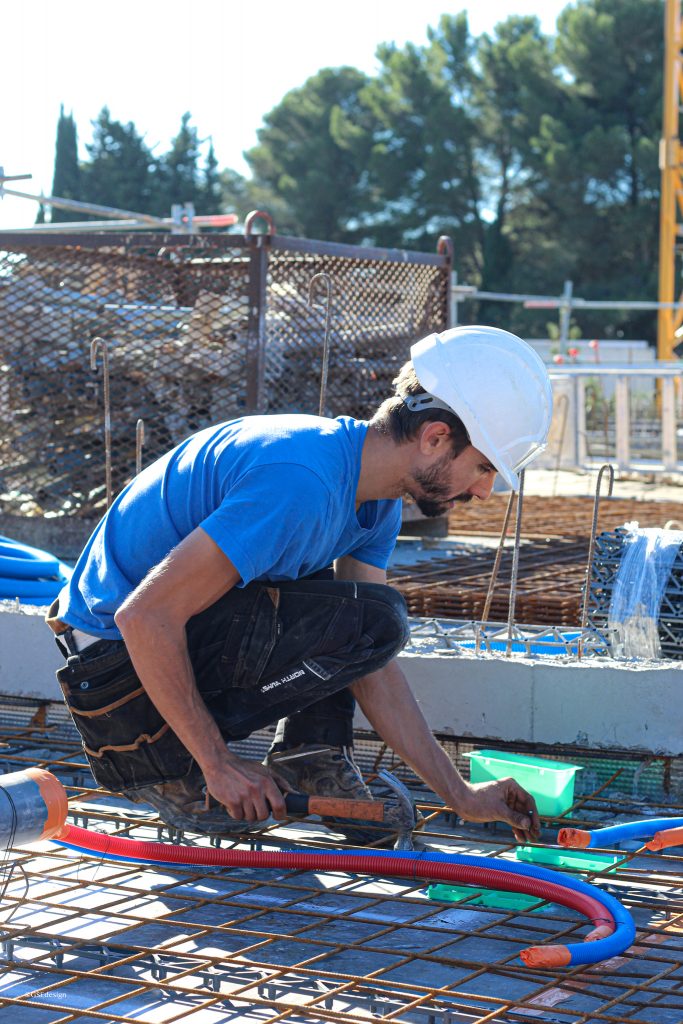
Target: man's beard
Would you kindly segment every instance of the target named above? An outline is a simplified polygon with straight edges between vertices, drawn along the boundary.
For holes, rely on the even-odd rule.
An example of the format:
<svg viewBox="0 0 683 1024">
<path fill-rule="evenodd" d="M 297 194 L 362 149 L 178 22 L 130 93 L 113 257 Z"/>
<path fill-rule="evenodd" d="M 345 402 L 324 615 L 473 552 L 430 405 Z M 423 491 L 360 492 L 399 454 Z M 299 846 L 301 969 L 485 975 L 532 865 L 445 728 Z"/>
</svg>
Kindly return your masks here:
<svg viewBox="0 0 683 1024">
<path fill-rule="evenodd" d="M 441 482 L 443 470 L 451 460 L 451 456 L 446 456 L 441 461 L 429 469 L 424 471 L 418 470 L 413 474 L 413 482 L 420 486 L 421 491 L 419 495 L 409 490 L 408 492 L 413 499 L 424 516 L 429 517 L 437 517 L 447 512 L 452 501 L 466 503 L 472 500 L 473 494 L 463 493 L 452 497 L 449 487 Z"/>
</svg>

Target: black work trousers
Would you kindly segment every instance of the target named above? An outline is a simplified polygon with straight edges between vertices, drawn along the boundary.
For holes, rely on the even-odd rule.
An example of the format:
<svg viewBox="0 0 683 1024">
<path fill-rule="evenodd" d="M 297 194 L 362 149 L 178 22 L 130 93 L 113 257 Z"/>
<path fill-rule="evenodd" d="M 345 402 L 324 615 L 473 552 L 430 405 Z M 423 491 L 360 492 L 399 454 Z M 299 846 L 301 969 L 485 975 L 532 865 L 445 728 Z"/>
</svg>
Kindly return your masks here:
<svg viewBox="0 0 683 1024">
<path fill-rule="evenodd" d="M 307 579 L 268 585 L 256 583 L 232 590 L 186 624 L 187 643 L 198 689 L 226 742 L 245 738 L 253 732 L 282 719 L 278 733 L 279 746 L 291 747 L 302 743 L 351 744 L 354 703 L 348 687 L 355 679 L 381 668 L 401 650 L 409 637 L 406 610 L 402 596 L 390 586 L 371 583 Z M 193 758 L 162 718 L 138 679 L 123 641 L 101 640 L 69 658 L 57 674 L 67 705 L 80 734 L 93 775 L 100 785 L 112 791 L 130 790 L 186 776 L 193 766 Z"/>
</svg>

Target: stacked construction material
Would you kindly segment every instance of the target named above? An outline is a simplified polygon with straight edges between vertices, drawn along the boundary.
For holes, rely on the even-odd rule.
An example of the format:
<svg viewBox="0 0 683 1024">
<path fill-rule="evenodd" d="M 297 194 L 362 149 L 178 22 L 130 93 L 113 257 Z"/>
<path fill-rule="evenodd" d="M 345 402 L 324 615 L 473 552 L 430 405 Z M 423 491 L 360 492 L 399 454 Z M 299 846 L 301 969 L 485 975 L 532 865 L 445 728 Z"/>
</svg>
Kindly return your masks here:
<svg viewBox="0 0 683 1024">
<path fill-rule="evenodd" d="M 613 649 L 620 643 L 619 638 L 610 631 L 614 613 L 613 601 L 617 584 L 619 571 L 623 562 L 628 544 L 633 541 L 633 532 L 627 528 L 618 528 L 612 531 L 601 533 L 596 539 L 594 559 L 589 594 L 589 623 L 609 640 Z M 678 543 L 680 535 L 661 530 L 662 534 L 670 533 L 676 542 L 677 550 L 670 563 L 666 565 L 665 575 L 661 582 L 661 603 L 654 614 L 654 621 L 662 657 L 683 660 L 683 545 Z M 619 585 L 625 586 L 623 577 Z"/>
<path fill-rule="evenodd" d="M 446 557 L 436 557 L 411 564 L 392 563 L 389 570 L 389 582 L 403 594 L 412 616 L 456 619 L 479 620 L 483 613 L 496 552 L 494 548 L 460 545 L 453 548 Z M 525 623 L 574 626 L 579 624 L 583 584 L 585 580 L 588 549 L 588 540 L 555 538 L 551 540 L 526 540 L 521 545 L 515 608 L 516 620 Z M 489 621 L 507 621 L 513 556 L 511 540 L 503 555 L 488 617 Z"/>
<path fill-rule="evenodd" d="M 524 498 L 522 525 L 522 537 L 590 537 L 594 498 L 586 496 L 571 496 L 553 497 L 527 494 Z M 683 507 L 679 501 L 614 498 L 602 498 L 600 504 L 598 526 L 600 531 L 612 530 L 635 519 L 643 527 L 664 527 L 667 521 L 683 521 Z M 495 493 L 485 502 L 455 505 L 449 514 L 449 535 L 479 535 L 500 536 L 509 495 Z M 507 534 L 513 533 L 512 524 Z"/>
<path fill-rule="evenodd" d="M 580 623 L 594 501 L 591 497 L 551 497 L 527 495 L 524 500 L 521 534 L 522 539 L 515 606 L 515 621 L 527 624 L 577 627 Z M 495 555 L 494 548 L 467 543 L 434 554 L 431 560 L 417 560 L 412 564 L 394 559 L 389 571 L 390 581 L 405 597 L 411 615 L 426 617 L 480 620 L 483 614 Z M 662 527 L 671 520 L 682 520 L 680 502 L 606 498 L 600 502 L 598 525 L 601 531 L 614 530 L 630 520 L 637 520 L 642 527 Z M 449 514 L 449 533 L 454 537 L 499 536 L 508 502 L 508 494 L 494 494 L 484 503 L 456 505 Z M 515 512 L 514 511 L 487 621 L 508 621 Z"/>
<path fill-rule="evenodd" d="M 71 575 L 71 569 L 48 552 L 42 551 L 0 535 L 0 600 L 18 600 L 22 604 L 47 606 L 51 604 Z"/>
</svg>

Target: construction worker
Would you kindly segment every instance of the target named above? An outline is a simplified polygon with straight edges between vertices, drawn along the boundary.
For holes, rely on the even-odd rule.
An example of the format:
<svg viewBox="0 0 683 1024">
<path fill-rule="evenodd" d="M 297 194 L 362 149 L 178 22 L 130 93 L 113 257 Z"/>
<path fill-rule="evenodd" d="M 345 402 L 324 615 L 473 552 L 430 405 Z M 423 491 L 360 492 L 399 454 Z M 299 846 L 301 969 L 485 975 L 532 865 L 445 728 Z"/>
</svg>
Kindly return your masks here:
<svg viewBox="0 0 683 1024">
<path fill-rule="evenodd" d="M 518 487 L 518 471 L 544 449 L 553 403 L 546 368 L 531 347 L 510 333 L 489 327 L 460 327 L 420 340 L 394 382 L 394 389 L 369 422 L 291 414 L 247 417 L 199 431 L 145 469 L 120 493 L 94 532 L 47 619 L 68 662 L 56 673 L 98 784 L 153 806 L 169 825 L 216 835 L 229 834 L 270 816 L 285 817 L 284 793 L 290 790 L 366 800 L 372 798 L 352 757 L 354 697 L 379 736 L 458 814 L 467 821 L 507 821 L 521 842 L 538 834 L 539 822 L 533 798 L 511 779 L 476 785 L 464 781 L 428 728 L 395 657 L 409 638 L 404 599 L 386 583 L 386 569 L 401 522 L 401 496 L 410 495 L 426 515 L 442 515 L 455 502 L 489 498 L 497 472 L 512 489 Z M 227 745 L 279 720 L 274 743 L 263 765 L 237 756 Z"/>
</svg>

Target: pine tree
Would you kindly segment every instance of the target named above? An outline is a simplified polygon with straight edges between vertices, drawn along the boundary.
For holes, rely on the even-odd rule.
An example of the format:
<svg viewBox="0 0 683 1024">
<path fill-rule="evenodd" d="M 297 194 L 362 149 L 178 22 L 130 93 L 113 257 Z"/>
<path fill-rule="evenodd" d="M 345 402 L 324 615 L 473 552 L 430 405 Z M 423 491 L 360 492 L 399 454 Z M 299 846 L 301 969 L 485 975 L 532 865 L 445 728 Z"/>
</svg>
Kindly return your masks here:
<svg viewBox="0 0 683 1024">
<path fill-rule="evenodd" d="M 363 176 L 362 149 L 349 139 L 349 125 L 354 126 L 363 119 L 364 112 L 359 101 L 359 94 L 368 81 L 365 75 L 352 67 L 323 69 L 299 87 L 288 92 L 280 103 L 264 117 L 264 125 L 257 131 L 258 145 L 245 154 L 257 185 L 278 196 L 293 216 L 296 233 L 309 237 L 349 242 L 355 241 L 364 233 L 359 221 L 367 197 L 360 195 L 359 184 Z"/>
</svg>

